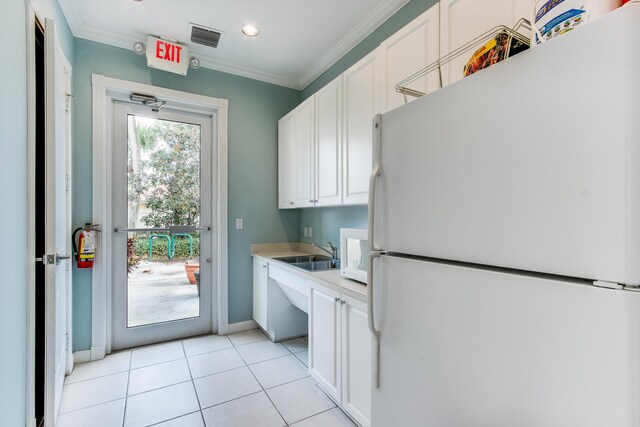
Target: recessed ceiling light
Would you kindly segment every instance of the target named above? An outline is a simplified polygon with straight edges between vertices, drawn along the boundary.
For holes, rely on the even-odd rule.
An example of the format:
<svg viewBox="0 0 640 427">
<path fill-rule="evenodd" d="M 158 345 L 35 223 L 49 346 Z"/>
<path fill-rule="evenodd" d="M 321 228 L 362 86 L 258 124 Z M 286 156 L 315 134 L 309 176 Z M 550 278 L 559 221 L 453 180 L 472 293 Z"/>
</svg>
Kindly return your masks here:
<svg viewBox="0 0 640 427">
<path fill-rule="evenodd" d="M 255 26 L 249 25 L 245 25 L 247 26 L 242 27 L 242 32 L 246 35 L 250 37 L 254 37 L 258 35 L 259 34 L 259 30 Z"/>
</svg>

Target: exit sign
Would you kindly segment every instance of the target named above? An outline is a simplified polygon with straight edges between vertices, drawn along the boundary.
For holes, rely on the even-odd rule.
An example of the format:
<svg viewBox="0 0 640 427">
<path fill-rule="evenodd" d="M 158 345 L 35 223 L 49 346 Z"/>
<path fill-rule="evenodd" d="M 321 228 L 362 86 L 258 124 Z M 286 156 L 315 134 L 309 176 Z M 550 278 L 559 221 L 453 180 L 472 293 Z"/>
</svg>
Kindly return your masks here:
<svg viewBox="0 0 640 427">
<path fill-rule="evenodd" d="M 148 67 L 155 68 L 182 75 L 186 75 L 188 70 L 189 62 L 188 50 L 187 46 L 171 41 L 151 36 L 148 36 L 146 52 Z"/>
</svg>

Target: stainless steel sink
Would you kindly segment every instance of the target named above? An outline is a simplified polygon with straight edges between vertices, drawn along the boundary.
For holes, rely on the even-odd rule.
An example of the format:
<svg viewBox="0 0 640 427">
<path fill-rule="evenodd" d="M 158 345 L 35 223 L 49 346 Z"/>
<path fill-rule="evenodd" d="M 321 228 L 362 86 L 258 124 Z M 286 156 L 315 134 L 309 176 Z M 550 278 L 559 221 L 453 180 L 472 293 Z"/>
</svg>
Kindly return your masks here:
<svg viewBox="0 0 640 427">
<path fill-rule="evenodd" d="M 321 271 L 335 269 L 340 269 L 340 262 L 335 260 L 325 260 L 323 261 L 316 261 L 306 262 L 292 263 L 291 265 L 305 270 L 312 271 Z"/>
<path fill-rule="evenodd" d="M 303 256 L 293 256 L 289 257 L 273 258 L 276 260 L 290 264 L 299 263 L 309 262 L 322 261 L 329 261 L 333 259 L 329 256 L 319 255 L 305 255 Z"/>
<path fill-rule="evenodd" d="M 274 259 L 308 271 L 322 271 L 340 268 L 340 262 L 328 256 L 318 255 L 308 255 L 304 256 L 298 256 L 275 258 Z"/>
</svg>

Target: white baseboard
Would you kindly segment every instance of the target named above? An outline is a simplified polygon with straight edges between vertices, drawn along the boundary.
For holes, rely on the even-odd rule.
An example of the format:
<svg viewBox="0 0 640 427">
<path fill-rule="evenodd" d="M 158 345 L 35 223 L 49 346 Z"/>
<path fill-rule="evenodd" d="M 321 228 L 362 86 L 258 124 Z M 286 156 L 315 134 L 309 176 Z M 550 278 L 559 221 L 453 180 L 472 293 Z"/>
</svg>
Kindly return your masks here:
<svg viewBox="0 0 640 427">
<path fill-rule="evenodd" d="M 91 361 L 91 350 L 85 350 L 81 351 L 78 351 L 73 353 L 74 364 L 79 363 L 83 363 Z"/>
<path fill-rule="evenodd" d="M 228 331 L 229 334 L 248 330 L 257 328 L 258 327 L 257 323 L 253 320 L 248 320 L 250 321 L 246 321 L 229 324 Z"/>
</svg>

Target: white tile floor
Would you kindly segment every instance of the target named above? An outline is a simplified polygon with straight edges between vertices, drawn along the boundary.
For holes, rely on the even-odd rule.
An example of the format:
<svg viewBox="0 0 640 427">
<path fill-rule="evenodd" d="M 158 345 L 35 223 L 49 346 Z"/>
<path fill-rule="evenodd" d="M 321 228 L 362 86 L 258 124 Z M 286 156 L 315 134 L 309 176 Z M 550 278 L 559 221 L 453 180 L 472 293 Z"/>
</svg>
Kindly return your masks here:
<svg viewBox="0 0 640 427">
<path fill-rule="evenodd" d="M 274 427 L 288 426 L 303 427 L 351 427 L 355 426 L 317 386 L 307 372 L 307 338 L 300 338 L 274 344 L 257 329 L 221 337 L 212 335 L 172 342 L 115 353 L 99 361 L 77 365 L 73 373 L 65 380 L 57 427 L 124 427 L 145 426 L 180 427 Z"/>
</svg>

